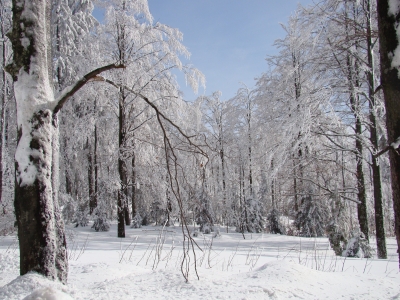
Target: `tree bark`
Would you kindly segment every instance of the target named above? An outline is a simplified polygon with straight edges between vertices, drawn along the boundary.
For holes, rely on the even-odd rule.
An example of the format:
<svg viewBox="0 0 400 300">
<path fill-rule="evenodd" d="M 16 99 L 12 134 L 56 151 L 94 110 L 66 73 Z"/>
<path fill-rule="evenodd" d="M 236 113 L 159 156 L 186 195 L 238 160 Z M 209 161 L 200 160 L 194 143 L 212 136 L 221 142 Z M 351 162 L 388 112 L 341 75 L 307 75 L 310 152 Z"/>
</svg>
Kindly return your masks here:
<svg viewBox="0 0 400 300">
<path fill-rule="evenodd" d="M 374 151 L 377 152 L 378 148 L 378 144 L 377 121 L 375 111 L 375 107 L 376 103 L 375 94 L 374 65 L 372 31 L 372 7 L 371 0 L 366 0 L 366 4 L 367 40 L 367 52 L 369 69 L 367 72 L 367 77 L 369 89 L 369 108 L 370 110 L 369 114 L 370 120 L 370 141 Z M 372 155 L 372 159 L 371 163 L 372 167 L 372 178 L 374 190 L 375 225 L 376 229 L 376 233 L 377 253 L 379 259 L 387 259 L 387 254 L 384 221 L 382 191 L 380 168 L 377 158 Z"/>
<path fill-rule="evenodd" d="M 2 3 L 0 19 L 1 18 L 0 32 L 2 41 L 3 54 L 2 61 L 2 68 L 3 66 L 2 74 L 3 86 L 1 98 L 1 105 L 0 128 L 0 204 L 2 204 L 3 182 L 3 152 L 4 144 L 3 146 L 4 136 L 4 129 L 6 114 L 5 109 L 6 111 L 7 95 L 7 89 L 8 85 L 7 74 L 5 70 L 5 66 L 7 62 L 6 28 L 5 24 L 6 20 L 6 12 L 5 8 L 4 3 Z M 3 213 L 6 213 L 4 204 L 3 206 Z"/>
<path fill-rule="evenodd" d="M 389 145 L 393 143 L 400 137 L 400 91 L 399 66 L 394 65 L 393 59 L 395 50 L 399 47 L 400 42 L 398 38 L 396 30 L 400 16 L 399 8 L 395 7 L 393 13 L 389 11 L 389 0 L 377 0 L 380 51 L 381 73 L 381 84 L 384 95 L 386 110 L 386 121 Z M 391 168 L 391 177 L 392 185 L 393 205 L 395 220 L 395 232 L 398 246 L 399 266 L 400 268 L 400 157 L 398 147 L 389 152 L 389 156 Z"/>
<path fill-rule="evenodd" d="M 132 154 L 132 174 L 131 179 L 132 177 L 132 185 L 131 192 L 132 190 L 131 198 L 132 214 L 132 218 L 134 218 L 136 214 L 137 210 L 137 205 L 136 200 L 137 202 L 137 197 L 136 192 L 137 194 L 136 185 L 136 170 L 135 153 L 135 149 L 134 147 Z"/>
<path fill-rule="evenodd" d="M 118 237 L 125 237 L 125 226 L 126 208 L 127 192 L 126 194 L 127 186 L 127 168 L 126 163 L 123 156 L 123 152 L 126 140 L 125 125 L 125 115 L 124 104 L 125 98 L 124 89 L 120 87 L 119 96 L 119 149 L 118 166 L 118 170 L 120 182 L 120 188 L 118 192 L 118 204 L 117 202 L 118 210 Z"/>
<path fill-rule="evenodd" d="M 51 0 L 35 0 L 25 1 L 13 0 L 13 18 L 12 29 L 8 34 L 11 42 L 14 55 L 12 63 L 5 68 L 11 75 L 14 81 L 14 87 L 17 110 L 17 124 L 18 134 L 17 147 L 15 155 L 15 196 L 14 203 L 18 229 L 18 235 L 20 250 L 20 270 L 21 276 L 33 270 L 52 279 L 57 279 L 64 283 L 67 281 L 68 267 L 64 226 L 58 202 L 58 129 L 57 113 L 68 99 L 87 82 L 103 71 L 124 66 L 110 65 L 97 69 L 86 75 L 57 100 L 55 101 L 51 84 L 52 70 L 51 39 L 50 28 Z"/>
<path fill-rule="evenodd" d="M 40 0 L 33 0 L 24 2 L 13 0 L 13 27 L 9 35 L 12 45 L 14 54 L 13 63 L 7 66 L 7 71 L 13 76 L 17 107 L 18 143 L 15 156 L 16 160 L 15 206 L 20 250 L 20 271 L 21 276 L 33 270 L 50 278 L 66 282 L 68 269 L 64 226 L 59 209 L 57 196 L 52 175 L 54 168 L 53 138 L 58 136 L 57 120 L 52 111 L 48 108 L 54 100 L 51 84 L 50 11 L 50 1 Z"/>
<path fill-rule="evenodd" d="M 367 210 L 365 183 L 363 168 L 363 146 L 361 138 L 362 138 L 362 124 L 360 116 L 361 110 L 360 100 L 356 90 L 359 86 L 359 74 L 358 62 L 353 60 L 352 53 L 347 52 L 346 60 L 348 87 L 350 107 L 354 117 L 354 121 L 356 140 L 355 139 L 356 162 L 356 173 L 357 187 L 358 191 L 357 196 L 359 203 L 357 206 L 357 212 L 360 229 L 365 236 L 365 237 L 369 242 L 369 234 Z M 347 34 L 346 39 L 349 46 L 353 44 L 357 50 L 358 48 L 357 42 L 353 42 L 350 38 L 349 34 L 351 29 L 348 23 L 346 23 L 346 32 Z M 353 7 L 354 19 L 356 14 L 355 3 L 352 3 Z M 346 18 L 348 18 L 347 3 L 346 4 Z"/>
<path fill-rule="evenodd" d="M 98 139 L 97 128 L 97 124 L 95 124 L 94 133 L 94 154 L 93 152 L 94 158 L 94 186 L 93 205 L 94 209 L 97 208 L 98 202 L 98 164 L 97 155 Z M 96 105 L 95 108 L 96 110 Z"/>
<path fill-rule="evenodd" d="M 89 138 L 87 138 L 86 146 L 88 163 L 88 186 L 89 192 L 88 190 L 89 200 L 89 211 L 90 215 L 92 214 L 97 205 L 98 204 L 94 202 L 95 189 L 94 174 L 94 166 L 93 159 L 90 142 L 89 143 Z"/>
</svg>

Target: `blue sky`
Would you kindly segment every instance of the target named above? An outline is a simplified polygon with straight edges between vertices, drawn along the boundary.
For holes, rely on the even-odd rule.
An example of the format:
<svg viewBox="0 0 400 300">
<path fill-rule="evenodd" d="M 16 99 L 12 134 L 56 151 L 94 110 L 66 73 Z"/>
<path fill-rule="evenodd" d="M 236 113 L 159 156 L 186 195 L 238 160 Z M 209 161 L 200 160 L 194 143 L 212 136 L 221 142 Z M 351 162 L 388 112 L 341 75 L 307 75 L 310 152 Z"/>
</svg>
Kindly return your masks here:
<svg viewBox="0 0 400 300">
<path fill-rule="evenodd" d="M 267 70 L 267 65 L 265 61 L 266 56 L 276 54 L 277 50 L 272 46 L 275 39 L 284 38 L 284 32 L 278 23 L 286 23 L 289 17 L 295 10 L 299 3 L 305 6 L 312 3 L 312 0 L 148 0 L 150 9 L 155 21 L 177 28 L 184 34 L 183 44 L 192 52 L 190 62 L 206 75 L 206 90 L 200 89 L 197 95 L 192 92 L 190 88 L 186 87 L 183 76 L 178 74 L 178 81 L 183 92 L 185 100 L 194 100 L 200 95 L 204 94 L 208 95 L 217 90 L 222 91 L 222 99 L 228 99 L 234 96 L 242 81 L 249 87 L 254 86 L 254 78 L 259 76 L 263 72 Z"/>
</svg>

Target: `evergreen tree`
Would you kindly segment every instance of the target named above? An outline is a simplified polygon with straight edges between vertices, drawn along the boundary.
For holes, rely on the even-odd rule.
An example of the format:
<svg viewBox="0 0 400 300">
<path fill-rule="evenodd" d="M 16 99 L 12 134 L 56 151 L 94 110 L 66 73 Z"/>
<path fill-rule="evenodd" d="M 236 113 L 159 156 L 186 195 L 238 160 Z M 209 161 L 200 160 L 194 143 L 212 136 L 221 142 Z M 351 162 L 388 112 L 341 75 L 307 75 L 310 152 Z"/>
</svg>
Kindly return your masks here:
<svg viewBox="0 0 400 300">
<path fill-rule="evenodd" d="M 281 223 L 280 219 L 280 215 L 279 211 L 275 208 L 273 208 L 270 212 L 267 217 L 268 225 L 268 229 L 270 233 L 275 234 L 280 234 L 284 235 L 286 234 L 286 230 L 285 226 Z"/>
<path fill-rule="evenodd" d="M 301 199 L 302 203 L 296 217 L 295 221 L 295 225 L 299 230 L 301 236 L 308 237 L 320 237 L 324 235 L 325 231 L 325 224 L 327 217 L 327 212 L 320 200 L 318 201 L 310 194 Z"/>
</svg>

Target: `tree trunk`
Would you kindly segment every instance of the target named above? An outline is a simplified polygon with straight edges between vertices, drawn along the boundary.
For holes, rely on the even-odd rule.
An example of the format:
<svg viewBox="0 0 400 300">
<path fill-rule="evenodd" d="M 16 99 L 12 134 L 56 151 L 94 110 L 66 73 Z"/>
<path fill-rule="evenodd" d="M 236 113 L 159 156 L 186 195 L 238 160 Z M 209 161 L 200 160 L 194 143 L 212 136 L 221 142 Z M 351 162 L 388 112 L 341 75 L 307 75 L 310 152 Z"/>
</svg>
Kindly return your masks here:
<svg viewBox="0 0 400 300">
<path fill-rule="evenodd" d="M 219 140 L 220 149 L 219 154 L 221 162 L 222 181 L 223 197 L 223 220 L 226 224 L 226 228 L 228 233 L 228 223 L 229 225 L 228 214 L 227 200 L 226 191 L 226 180 L 225 161 L 225 156 L 222 138 L 220 136 Z M 222 134 L 222 125 L 221 123 L 220 130 L 220 135 Z M 221 122 L 222 124 L 222 119 Z"/>
<path fill-rule="evenodd" d="M 136 201 L 137 201 L 136 190 L 136 171 L 135 166 L 136 168 L 135 155 L 135 149 L 133 149 L 132 156 L 132 187 L 131 192 L 132 190 L 131 198 L 132 214 L 132 218 L 134 218 L 136 214 L 137 210 L 137 206 Z"/>
<path fill-rule="evenodd" d="M 127 197 L 127 168 L 126 163 L 123 156 L 123 153 L 126 140 L 125 125 L 125 113 L 124 104 L 125 98 L 124 89 L 120 87 L 119 95 L 120 99 L 119 100 L 119 149 L 118 166 L 118 170 L 120 182 L 120 188 L 118 192 L 118 204 L 117 202 L 118 210 L 118 237 L 125 237 L 125 231 L 126 211 L 127 203 L 126 205 Z"/>
<path fill-rule="evenodd" d="M 93 209 L 97 208 L 98 200 L 98 168 L 97 155 L 98 139 L 97 128 L 97 124 L 95 124 L 94 133 L 94 151 L 93 156 L 94 154 L 94 189 L 93 202 L 92 206 L 95 208 Z M 96 105 L 95 108 L 96 110 Z"/>
<path fill-rule="evenodd" d="M 276 198 L 275 191 L 275 179 L 273 176 L 271 179 L 271 201 L 272 209 L 276 209 L 276 205 L 275 196 Z M 274 161 L 272 158 L 271 163 L 271 170 L 273 173 L 274 169 Z"/>
<path fill-rule="evenodd" d="M 170 226 L 173 225 L 172 218 L 171 219 L 172 209 L 172 202 L 171 200 L 169 188 L 167 186 L 166 192 L 166 196 L 167 204 L 166 208 L 167 214 L 167 219 L 166 226 Z"/>
<path fill-rule="evenodd" d="M 57 194 L 54 190 L 52 173 L 55 169 L 53 151 L 53 138 L 58 136 L 57 120 L 50 109 L 54 98 L 51 85 L 50 10 L 50 1 L 40 0 L 23 1 L 13 0 L 13 27 L 9 35 L 12 44 L 14 55 L 13 62 L 7 67 L 7 71 L 11 74 L 15 83 L 14 88 L 17 107 L 18 142 L 15 158 L 16 173 L 15 194 L 15 211 L 18 227 L 18 235 L 20 250 L 20 271 L 21 275 L 34 271 L 53 279 L 58 279 L 66 283 L 68 269 L 64 226 L 59 209 L 58 199 L 54 198 Z"/>
<path fill-rule="evenodd" d="M 89 211 L 90 215 L 92 214 L 97 205 L 94 201 L 95 188 L 94 177 L 94 166 L 93 159 L 90 142 L 89 143 L 89 138 L 87 138 L 86 148 L 87 152 L 88 166 L 88 179 L 89 199 Z"/>
<path fill-rule="evenodd" d="M 299 211 L 299 204 L 298 193 L 297 178 L 297 171 L 296 162 L 294 158 L 293 160 L 293 182 L 294 200 L 294 215 L 296 216 Z M 299 227 L 298 229 L 300 229 Z"/>
<path fill-rule="evenodd" d="M 5 3 L 1 0 L 0 23 L 0 35 L 2 42 L 2 79 L 3 85 L 2 89 L 1 102 L 0 128 L 0 205 L 2 205 L 2 213 L 4 214 L 6 213 L 6 209 L 4 204 L 2 204 L 3 170 L 3 154 L 5 135 L 6 106 L 8 97 L 8 89 L 9 89 L 6 71 L 5 72 L 5 68 L 7 61 L 7 56 L 8 54 L 6 41 L 7 39 L 6 33 L 7 33 L 6 23 L 7 17 L 7 13 Z"/>
<path fill-rule="evenodd" d="M 398 38 L 396 30 L 400 16 L 400 12 L 398 7 L 392 8 L 393 12 L 389 12 L 389 0 L 377 0 L 380 50 L 381 72 L 381 84 L 383 89 L 386 109 L 386 121 L 388 136 L 388 140 L 392 147 L 398 149 L 392 149 L 389 154 L 391 169 L 391 174 L 394 214 L 395 218 L 395 232 L 398 246 L 399 266 L 400 268 L 400 157 L 398 147 L 395 143 L 400 137 L 400 89 L 399 66 L 395 64 L 394 58 L 398 59 L 398 57 L 393 55 L 394 51 L 399 47 L 400 42 Z M 395 4 L 399 4 L 396 0 Z"/>
<path fill-rule="evenodd" d="M 363 145 L 361 140 L 362 136 L 362 125 L 360 116 L 361 110 L 359 97 L 355 89 L 359 87 L 357 60 L 354 63 L 350 51 L 347 54 L 346 60 L 348 87 L 350 105 L 355 121 L 355 132 L 356 138 L 355 142 L 356 162 L 356 173 L 357 187 L 358 191 L 357 196 L 359 203 L 357 206 L 358 219 L 361 232 L 365 235 L 366 239 L 369 240 L 369 235 L 367 209 L 365 186 L 365 182 L 363 168 Z M 346 22 L 346 31 L 347 35 L 346 37 L 348 45 L 353 44 L 348 34 L 350 29 Z M 346 11 L 346 17 L 348 16 L 347 9 Z M 356 49 L 358 48 L 356 43 L 355 45 Z M 355 11 L 354 6 L 353 9 Z"/>
<path fill-rule="evenodd" d="M 367 72 L 367 76 L 369 88 L 369 102 L 370 110 L 369 114 L 370 118 L 370 141 L 373 148 L 374 152 L 378 152 L 378 142 L 377 123 L 375 111 L 375 107 L 376 103 L 375 99 L 374 64 L 373 52 L 372 29 L 371 21 L 372 17 L 372 13 L 371 0 L 366 0 L 366 4 L 367 10 L 366 9 L 367 32 L 367 51 L 369 70 Z M 372 156 L 371 166 L 372 164 L 372 178 L 374 190 L 375 225 L 376 229 L 376 238 L 378 258 L 383 259 L 387 258 L 386 242 L 385 235 L 382 192 L 380 169 L 378 158 Z"/>
</svg>

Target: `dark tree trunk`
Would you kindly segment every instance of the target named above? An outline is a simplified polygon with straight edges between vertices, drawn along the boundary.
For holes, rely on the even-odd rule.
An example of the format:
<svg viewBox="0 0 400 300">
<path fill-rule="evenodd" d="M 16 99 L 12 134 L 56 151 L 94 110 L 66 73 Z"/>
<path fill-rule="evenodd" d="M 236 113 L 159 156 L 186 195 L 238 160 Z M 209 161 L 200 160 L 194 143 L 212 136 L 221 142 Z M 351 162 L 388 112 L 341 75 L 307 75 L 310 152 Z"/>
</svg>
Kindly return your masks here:
<svg viewBox="0 0 400 300">
<path fill-rule="evenodd" d="M 118 237 L 125 237 L 125 203 L 126 199 L 123 187 L 121 181 L 121 186 L 119 190 L 118 191 L 117 210 L 118 218 Z M 124 167 L 126 167 L 123 161 L 119 159 L 118 162 L 118 170 L 120 174 L 120 175 L 124 173 Z"/>
<path fill-rule="evenodd" d="M 222 138 L 219 139 L 220 149 L 219 153 L 221 162 L 222 179 L 223 197 L 223 220 L 226 224 L 226 229 L 228 233 L 228 223 L 229 225 L 228 214 L 227 200 L 226 193 L 226 183 L 225 160 L 223 143 Z M 222 124 L 220 128 L 220 129 L 222 133 Z"/>
<path fill-rule="evenodd" d="M 132 214 L 132 218 L 134 218 L 136 214 L 137 210 L 137 205 L 136 200 L 137 202 L 136 191 L 136 173 L 135 166 L 136 168 L 135 155 L 135 150 L 133 150 L 132 157 L 132 190 L 131 188 L 132 193 L 131 198 Z"/>
<path fill-rule="evenodd" d="M 118 237 L 125 237 L 125 227 L 127 204 L 126 205 L 127 197 L 127 168 L 126 163 L 124 157 L 123 148 L 126 142 L 125 121 L 125 115 L 124 102 L 126 97 L 124 93 L 124 89 L 120 87 L 119 95 L 120 99 L 119 100 L 119 149 L 118 166 L 118 170 L 120 182 L 120 188 L 118 192 L 118 204 L 117 202 L 118 210 Z"/>
<path fill-rule="evenodd" d="M 389 0 L 377 0 L 379 34 L 380 50 L 381 72 L 381 84 L 383 89 L 386 109 L 386 120 L 389 144 L 394 143 L 400 136 L 400 91 L 399 66 L 393 66 L 392 61 L 394 50 L 398 47 L 400 42 L 396 34 L 397 23 L 400 18 L 400 13 L 397 7 L 394 15 L 389 14 Z M 391 175 L 393 202 L 395 221 L 395 231 L 398 247 L 399 263 L 400 268 L 400 157 L 398 148 L 390 150 L 389 155 L 391 167 Z"/>
<path fill-rule="evenodd" d="M 86 148 L 87 152 L 88 166 L 88 179 L 89 199 L 89 213 L 92 214 L 97 205 L 94 200 L 95 191 L 94 174 L 94 168 L 93 159 L 90 142 L 89 143 L 89 138 L 87 138 Z"/>
<path fill-rule="evenodd" d="M 97 124 L 95 124 L 94 133 L 94 154 L 93 152 L 94 158 L 94 187 L 93 204 L 93 208 L 94 210 L 97 206 L 98 202 L 98 170 L 97 153 L 98 139 L 97 128 Z"/>
<path fill-rule="evenodd" d="M 171 201 L 169 188 L 168 187 L 166 191 L 167 207 L 166 205 L 167 213 L 167 219 L 166 226 L 170 226 L 173 225 L 171 220 L 172 206 L 172 201 Z"/>
<path fill-rule="evenodd" d="M 353 60 L 352 54 L 348 51 L 346 59 L 348 87 L 350 106 L 354 117 L 356 138 L 355 142 L 356 162 L 356 173 L 357 187 L 358 191 L 357 196 L 359 203 L 357 206 L 357 212 L 360 229 L 365 236 L 368 241 L 369 239 L 368 219 L 367 212 L 365 182 L 363 168 L 363 146 L 361 138 L 362 138 L 362 124 L 360 116 L 361 113 L 360 100 L 356 90 L 359 86 L 358 62 Z M 354 42 L 350 40 L 349 33 L 350 35 L 348 23 L 346 23 L 347 42 L 348 46 Z M 356 50 L 358 45 L 355 42 Z M 355 13 L 355 9 L 353 5 L 354 15 Z M 347 10 L 346 13 L 346 18 L 347 17 Z"/>
<path fill-rule="evenodd" d="M 69 195 L 73 196 L 74 191 L 73 184 L 74 184 L 73 179 L 70 173 L 71 173 L 71 169 L 66 166 L 71 164 L 69 161 L 65 163 L 65 181 L 66 193 Z M 65 147 L 66 148 L 68 144 L 68 140 L 64 137 L 63 138 L 63 147 Z"/>
<path fill-rule="evenodd" d="M 361 232 L 364 233 L 366 239 L 369 240 L 368 218 L 367 213 L 366 195 L 365 186 L 365 180 L 364 178 L 362 152 L 363 148 L 360 140 L 357 137 L 356 144 L 356 152 L 357 150 L 356 159 L 357 166 L 356 169 L 356 173 L 358 193 L 358 201 L 360 202 L 357 206 L 358 219 L 360 227 Z M 356 124 L 356 132 L 358 126 Z"/>
<path fill-rule="evenodd" d="M 124 155 L 126 144 L 126 123 L 125 106 L 127 96 L 123 87 L 119 88 L 119 149 L 118 168 L 120 183 L 120 188 L 118 192 L 118 237 L 125 237 L 125 224 L 130 226 L 130 219 L 128 205 L 127 191 L 128 185 L 127 166 Z M 125 24 L 121 24 L 117 21 L 118 32 L 117 35 L 118 57 L 120 63 L 125 63 L 126 47 L 126 41 L 127 37 Z M 126 11 L 126 2 L 122 2 L 122 10 Z"/>
<path fill-rule="evenodd" d="M 35 166 L 38 172 L 42 176 L 37 176 L 32 184 L 23 184 L 17 179 L 21 174 L 18 162 L 16 162 L 17 178 L 15 186 L 15 211 L 18 227 L 18 235 L 20 250 L 20 274 L 23 275 L 31 271 L 35 271 L 53 279 L 58 279 L 63 282 L 66 282 L 68 269 L 64 226 L 59 209 L 58 200 L 53 198 L 53 182 L 46 178 L 51 178 L 52 162 L 49 158 L 52 154 L 47 152 L 51 143 L 51 139 L 39 138 L 32 138 L 31 145 L 31 149 L 42 150 L 44 155 L 36 158 L 31 161 Z M 36 112 L 33 117 L 33 123 L 39 125 L 38 132 L 54 131 L 53 118 L 50 110 Z M 19 129 L 19 144 L 21 141 L 22 131 Z M 35 129 L 30 134 L 35 135 Z"/>
<path fill-rule="evenodd" d="M 294 210 L 295 216 L 300 211 L 303 200 L 304 189 L 303 180 L 303 155 L 301 147 L 302 147 L 301 138 L 302 140 L 302 132 L 299 130 L 297 139 L 299 143 L 294 154 L 293 153 L 294 158 L 293 162 L 294 168 L 293 170 L 294 174 L 294 180 L 293 184 L 294 192 Z M 300 106 L 300 99 L 302 91 L 301 80 L 300 55 L 298 49 L 292 49 L 292 64 L 294 71 L 294 92 L 295 100 L 297 104 L 297 113 L 301 115 Z M 299 180 L 296 178 L 299 177 Z"/>
<path fill-rule="evenodd" d="M 294 200 L 294 215 L 298 215 L 297 214 L 299 210 L 299 205 L 298 192 L 297 175 L 297 171 L 296 162 L 294 158 L 293 161 L 293 182 Z"/>
<path fill-rule="evenodd" d="M 3 171 L 3 149 L 5 117 L 5 113 L 7 98 L 7 75 L 5 70 L 5 66 L 7 57 L 6 36 L 6 31 L 4 21 L 5 23 L 5 9 L 0 7 L 1 11 L 1 28 L 2 50 L 2 68 L 3 66 L 2 74 L 3 86 L 2 90 L 1 103 L 0 128 L 0 203 L 3 207 L 3 213 L 5 213 L 5 207 L 2 203 Z"/>
<path fill-rule="evenodd" d="M 275 192 L 276 194 L 275 189 L 275 178 L 271 178 L 271 201 L 272 209 L 276 209 L 276 205 L 275 196 L 276 198 Z M 274 161 L 272 158 L 271 163 L 271 169 L 273 172 L 274 168 Z"/>
<path fill-rule="evenodd" d="M 372 9 L 371 0 L 366 0 L 367 42 L 367 46 L 369 71 L 367 72 L 367 76 L 369 88 L 370 124 L 370 141 L 373 148 L 374 152 L 378 152 L 378 142 L 377 123 L 375 111 L 375 99 L 374 64 L 373 51 L 372 28 L 371 22 L 372 20 Z M 372 156 L 371 166 L 372 164 L 372 178 L 374 190 L 375 225 L 376 229 L 376 233 L 377 253 L 379 259 L 387 259 L 387 254 L 385 234 L 384 221 L 382 191 L 380 169 L 378 158 Z"/>
<path fill-rule="evenodd" d="M 125 224 L 126 226 L 130 226 L 131 224 L 131 220 L 129 211 L 129 207 L 126 199 L 125 204 L 124 212 L 125 218 Z M 127 197 L 125 194 L 125 198 L 127 199 Z"/>
<path fill-rule="evenodd" d="M 246 196 L 245 181 L 245 172 L 243 164 L 241 168 L 242 172 L 242 186 L 243 192 L 242 190 L 243 196 L 243 201 L 244 215 L 244 219 L 245 227 L 242 229 L 246 228 L 246 231 L 249 232 L 251 231 L 249 225 L 248 212 L 247 208 L 248 205 Z"/>
<path fill-rule="evenodd" d="M 70 195 L 72 195 L 72 182 L 70 178 L 69 172 L 66 169 L 66 193 Z"/>
</svg>

